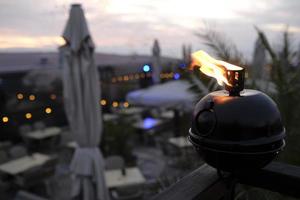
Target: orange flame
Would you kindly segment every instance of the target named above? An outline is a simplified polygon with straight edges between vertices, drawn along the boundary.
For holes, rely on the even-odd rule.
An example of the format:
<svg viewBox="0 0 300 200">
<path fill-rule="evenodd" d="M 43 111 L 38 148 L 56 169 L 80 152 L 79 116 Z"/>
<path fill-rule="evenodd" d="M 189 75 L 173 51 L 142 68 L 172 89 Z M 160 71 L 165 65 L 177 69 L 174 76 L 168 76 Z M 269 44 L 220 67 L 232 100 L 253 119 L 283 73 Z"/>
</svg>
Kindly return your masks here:
<svg viewBox="0 0 300 200">
<path fill-rule="evenodd" d="M 228 70 L 242 70 L 243 68 L 231 64 L 220 60 L 217 60 L 210 56 L 205 52 L 201 50 L 196 52 L 195 52 L 191 55 L 192 59 L 192 62 L 191 67 L 193 68 L 197 66 L 199 67 L 200 71 L 207 75 L 207 76 L 214 77 L 217 81 L 219 85 L 223 85 L 224 83 L 231 86 L 232 85 L 228 82 L 226 74 Z"/>
</svg>

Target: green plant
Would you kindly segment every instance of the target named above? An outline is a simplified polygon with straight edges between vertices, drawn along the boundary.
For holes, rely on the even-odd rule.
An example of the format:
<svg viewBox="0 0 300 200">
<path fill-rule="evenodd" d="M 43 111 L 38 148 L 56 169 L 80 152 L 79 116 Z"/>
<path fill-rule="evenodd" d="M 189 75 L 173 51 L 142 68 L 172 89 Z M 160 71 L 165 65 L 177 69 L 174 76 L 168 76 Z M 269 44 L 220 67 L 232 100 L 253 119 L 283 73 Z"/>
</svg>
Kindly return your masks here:
<svg viewBox="0 0 300 200">
<path fill-rule="evenodd" d="M 298 155 L 300 152 L 299 144 L 298 143 L 300 139 L 300 132 L 299 134 L 300 126 L 299 122 L 300 118 L 300 105 L 299 101 L 300 95 L 300 68 L 293 65 L 293 63 L 299 53 L 299 52 L 293 50 L 289 32 L 288 31 L 288 27 L 283 33 L 283 37 L 281 47 L 276 51 L 270 44 L 265 34 L 260 29 L 256 28 L 258 35 L 266 49 L 271 58 L 271 80 L 276 84 L 277 93 L 273 97 L 279 107 L 287 133 L 287 144 L 285 151 L 281 155 L 281 159 L 292 164 L 300 165 L 300 159 Z"/>
<path fill-rule="evenodd" d="M 119 155 L 123 157 L 127 162 L 128 163 L 132 162 L 133 157 L 132 156 L 132 147 L 129 141 L 133 139 L 132 136 L 135 134 L 134 129 L 127 125 L 129 124 L 121 117 L 118 121 L 114 122 L 105 122 L 104 125 L 104 136 L 102 140 L 104 151 L 106 156 L 111 155 Z"/>
</svg>

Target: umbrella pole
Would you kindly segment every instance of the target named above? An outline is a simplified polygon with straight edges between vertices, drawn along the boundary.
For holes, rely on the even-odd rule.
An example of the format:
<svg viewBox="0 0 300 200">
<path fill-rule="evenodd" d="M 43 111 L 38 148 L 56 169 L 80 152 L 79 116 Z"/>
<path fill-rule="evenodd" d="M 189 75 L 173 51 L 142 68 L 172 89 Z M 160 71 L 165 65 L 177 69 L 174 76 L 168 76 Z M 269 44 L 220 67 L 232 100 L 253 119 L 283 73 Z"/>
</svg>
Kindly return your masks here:
<svg viewBox="0 0 300 200">
<path fill-rule="evenodd" d="M 173 110 L 174 114 L 174 119 L 173 117 L 174 125 L 174 135 L 175 137 L 179 137 L 180 135 L 180 114 L 179 110 L 175 109 Z"/>
</svg>

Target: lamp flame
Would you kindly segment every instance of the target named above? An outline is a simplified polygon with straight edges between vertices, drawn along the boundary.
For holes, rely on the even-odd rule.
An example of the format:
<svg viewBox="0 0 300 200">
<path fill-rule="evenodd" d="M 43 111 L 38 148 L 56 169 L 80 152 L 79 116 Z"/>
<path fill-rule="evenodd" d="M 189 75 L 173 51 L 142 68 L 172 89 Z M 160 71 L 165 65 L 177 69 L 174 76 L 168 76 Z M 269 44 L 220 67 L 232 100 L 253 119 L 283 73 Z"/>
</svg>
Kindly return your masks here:
<svg viewBox="0 0 300 200">
<path fill-rule="evenodd" d="M 231 71 L 236 71 L 243 70 L 243 68 L 220 60 L 215 59 L 202 50 L 199 51 L 195 52 L 191 54 L 192 60 L 191 66 L 192 68 L 196 67 L 200 67 L 200 71 L 208 76 L 215 78 L 217 80 L 218 84 L 222 86 L 224 84 L 231 86 L 233 85 L 228 81 L 226 72 Z"/>
</svg>

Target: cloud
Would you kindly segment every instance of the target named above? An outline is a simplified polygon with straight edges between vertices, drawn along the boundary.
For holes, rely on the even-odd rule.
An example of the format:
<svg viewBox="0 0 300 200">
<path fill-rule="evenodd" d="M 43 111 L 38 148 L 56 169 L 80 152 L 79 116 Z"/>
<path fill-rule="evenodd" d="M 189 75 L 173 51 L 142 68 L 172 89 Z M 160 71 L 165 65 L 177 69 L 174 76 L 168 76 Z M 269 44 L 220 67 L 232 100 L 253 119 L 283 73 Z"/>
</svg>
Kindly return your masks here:
<svg viewBox="0 0 300 200">
<path fill-rule="evenodd" d="M 251 54 L 253 43 L 256 37 L 253 25 L 257 25 L 267 31 L 268 34 L 274 34 L 281 30 L 282 24 L 289 24 L 292 32 L 299 34 L 300 20 L 298 13 L 300 1 L 296 0 L 273 0 L 271 4 L 269 0 L 261 0 L 257 1 L 247 0 L 242 1 L 238 0 L 169 0 L 145 0 L 141 1 L 133 0 L 122 1 L 118 0 L 76 0 L 77 2 L 82 3 L 93 38 L 99 51 L 122 53 L 145 53 L 149 54 L 154 38 L 159 38 L 163 55 L 180 56 L 182 43 L 192 43 L 195 49 L 203 47 L 193 33 L 201 27 L 203 20 L 216 22 L 217 28 L 233 40 L 247 55 Z M 49 1 L 33 0 L 11 0 L 7 1 L 0 1 L 0 47 L 3 51 L 8 48 L 28 48 L 51 49 L 57 48 L 57 41 L 62 32 L 68 17 L 69 7 L 75 0 L 56 0 Z"/>
<path fill-rule="evenodd" d="M 278 23 L 274 23 L 276 24 L 268 24 L 264 25 L 264 29 L 265 28 L 272 31 L 279 32 L 283 32 L 287 30 L 292 33 L 300 33 L 300 26 L 289 26 L 286 24 Z"/>
</svg>

